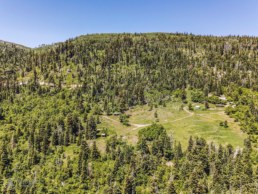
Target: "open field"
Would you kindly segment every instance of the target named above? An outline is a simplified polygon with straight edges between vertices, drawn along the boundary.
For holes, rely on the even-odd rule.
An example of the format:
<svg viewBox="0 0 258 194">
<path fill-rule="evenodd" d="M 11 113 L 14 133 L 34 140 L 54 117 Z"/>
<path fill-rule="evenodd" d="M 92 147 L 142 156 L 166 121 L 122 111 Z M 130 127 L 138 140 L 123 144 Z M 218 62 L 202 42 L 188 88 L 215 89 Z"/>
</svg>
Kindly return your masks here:
<svg viewBox="0 0 258 194">
<path fill-rule="evenodd" d="M 114 132 L 119 136 L 123 136 L 129 143 L 135 144 L 137 141 L 137 134 L 140 129 L 149 125 L 155 121 L 154 113 L 157 111 L 159 122 L 161 124 L 166 128 L 168 133 L 173 139 L 182 143 L 183 147 L 186 147 L 188 140 L 191 135 L 194 136 L 204 137 L 208 142 L 213 142 L 217 144 L 221 143 L 225 145 L 229 143 L 236 147 L 241 147 L 246 136 L 245 134 L 241 132 L 240 128 L 237 123 L 235 123 L 233 119 L 227 116 L 224 112 L 224 108 L 217 108 L 211 107 L 211 110 L 202 110 L 202 109 L 202 105 L 198 104 L 201 108 L 200 110 L 189 111 L 186 105 L 181 111 L 180 109 L 181 103 L 177 102 L 171 102 L 166 105 L 166 107 L 160 106 L 158 108 L 154 108 L 150 111 L 148 106 L 138 106 L 126 112 L 130 115 L 130 119 L 129 119 L 131 126 L 127 127 L 122 125 L 119 121 L 119 116 L 101 116 L 101 123 L 98 128 L 106 128 L 110 129 L 111 133 Z M 225 128 L 218 123 L 226 120 L 228 123 L 228 128 Z M 100 138 L 99 141 L 103 142 L 104 138 Z M 198 105 L 193 103 L 193 106 Z"/>
</svg>

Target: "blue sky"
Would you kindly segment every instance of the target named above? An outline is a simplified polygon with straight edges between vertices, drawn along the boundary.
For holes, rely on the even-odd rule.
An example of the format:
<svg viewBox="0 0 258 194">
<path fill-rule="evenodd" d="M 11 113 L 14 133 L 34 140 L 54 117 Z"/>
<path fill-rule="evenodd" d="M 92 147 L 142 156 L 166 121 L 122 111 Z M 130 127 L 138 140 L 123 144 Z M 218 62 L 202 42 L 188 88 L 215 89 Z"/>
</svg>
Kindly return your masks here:
<svg viewBox="0 0 258 194">
<path fill-rule="evenodd" d="M 213 35 L 245 35 L 258 36 L 258 0 L 0 0 L 0 40 L 4 40 L 19 43 L 27 46 L 34 47 L 43 44 L 49 44 L 84 34 L 94 33 L 143 32 L 187 32 L 196 34 Z"/>
</svg>

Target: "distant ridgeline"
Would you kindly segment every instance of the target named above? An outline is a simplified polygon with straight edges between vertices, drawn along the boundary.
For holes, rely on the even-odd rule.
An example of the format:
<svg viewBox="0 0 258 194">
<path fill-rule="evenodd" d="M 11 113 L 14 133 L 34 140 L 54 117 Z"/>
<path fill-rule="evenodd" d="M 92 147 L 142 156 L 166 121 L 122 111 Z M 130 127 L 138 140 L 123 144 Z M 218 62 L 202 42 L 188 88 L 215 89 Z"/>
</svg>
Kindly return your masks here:
<svg viewBox="0 0 258 194">
<path fill-rule="evenodd" d="M 202 193 L 213 192 L 218 193 L 229 192 L 257 193 L 257 170 L 252 166 L 257 166 L 258 110 L 258 38 L 231 36 L 226 37 L 200 36 L 185 34 L 149 33 L 145 34 L 100 34 L 81 36 L 64 42 L 32 49 L 11 43 L 0 41 L 0 134 L 1 141 L 0 160 L 0 189 L 5 193 L 14 191 L 22 193 L 35 193 L 36 189 L 42 193 L 83 193 L 96 193 L 100 191 L 104 193 L 173 193 L 185 192 L 192 193 Z M 99 116 L 103 114 L 123 113 L 134 105 L 161 105 L 170 100 L 174 94 L 186 102 L 186 88 L 201 91 L 200 95 L 196 93 L 197 102 L 205 103 L 211 93 L 215 97 L 209 98 L 210 102 L 218 101 L 218 96 L 223 94 L 235 105 L 226 107 L 226 113 L 240 123 L 241 129 L 249 135 L 243 153 L 230 147 L 217 149 L 214 145 L 208 144 L 202 139 L 189 140 L 189 147 L 184 153 L 181 149 L 181 145 L 175 142 L 171 143 L 162 126 L 152 126 L 156 131 L 161 130 L 162 134 L 149 139 L 140 138 L 137 147 L 130 146 L 117 137 L 108 141 L 105 154 L 100 154 L 94 142 L 90 148 L 86 142 L 98 137 L 97 125 L 99 124 Z M 142 132 L 148 134 L 153 132 L 151 127 Z M 105 177 L 103 172 L 108 172 Z"/>
</svg>

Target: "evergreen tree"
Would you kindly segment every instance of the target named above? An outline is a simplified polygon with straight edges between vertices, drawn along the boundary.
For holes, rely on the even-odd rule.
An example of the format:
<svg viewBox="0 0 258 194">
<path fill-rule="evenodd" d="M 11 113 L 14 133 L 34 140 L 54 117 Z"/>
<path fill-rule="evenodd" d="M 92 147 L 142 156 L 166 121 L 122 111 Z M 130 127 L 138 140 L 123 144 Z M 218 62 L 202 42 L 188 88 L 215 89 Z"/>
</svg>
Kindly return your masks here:
<svg viewBox="0 0 258 194">
<path fill-rule="evenodd" d="M 156 181 L 158 181 L 156 177 L 154 177 L 156 176 L 152 177 L 150 188 L 150 193 L 153 194 L 158 194 L 159 193 L 158 182 Z"/>
<path fill-rule="evenodd" d="M 134 181 L 133 177 L 127 175 L 127 178 L 126 176 L 124 186 L 123 193 L 126 194 L 135 194 L 135 188 Z"/>
<path fill-rule="evenodd" d="M 90 149 L 86 141 L 82 141 L 82 143 L 80 149 L 78 164 L 78 171 L 80 172 L 82 170 L 82 166 L 84 162 L 88 160 L 90 156 Z"/>
<path fill-rule="evenodd" d="M 5 144 L 3 144 L 1 148 L 1 152 L 0 165 L 0 171 L 2 175 L 7 168 L 8 170 L 9 165 L 10 167 L 11 161 L 9 157 L 9 153 L 8 155 L 7 149 Z"/>
<path fill-rule="evenodd" d="M 100 158 L 100 153 L 97 148 L 96 143 L 94 140 L 91 152 L 91 158 L 94 160 L 96 160 Z"/>
<path fill-rule="evenodd" d="M 55 130 L 52 135 L 51 141 L 53 146 L 59 145 L 58 144 L 58 134 Z"/>
<path fill-rule="evenodd" d="M 173 182 L 174 181 L 170 181 L 167 188 L 167 194 L 177 194 L 175 186 Z"/>
<path fill-rule="evenodd" d="M 201 194 L 206 193 L 208 192 L 208 188 L 207 186 L 205 174 L 203 170 L 201 165 L 197 165 L 199 166 L 196 166 L 190 176 L 188 185 L 189 187 L 189 191 L 192 193 Z"/>
<path fill-rule="evenodd" d="M 86 160 L 84 160 L 82 164 L 81 170 L 80 173 L 80 177 L 81 183 L 86 183 L 87 182 L 88 172 L 88 164 Z"/>
<path fill-rule="evenodd" d="M 87 135 L 88 139 L 96 139 L 97 137 L 97 127 L 95 119 L 93 116 L 90 116 L 88 123 L 88 133 Z"/>
</svg>

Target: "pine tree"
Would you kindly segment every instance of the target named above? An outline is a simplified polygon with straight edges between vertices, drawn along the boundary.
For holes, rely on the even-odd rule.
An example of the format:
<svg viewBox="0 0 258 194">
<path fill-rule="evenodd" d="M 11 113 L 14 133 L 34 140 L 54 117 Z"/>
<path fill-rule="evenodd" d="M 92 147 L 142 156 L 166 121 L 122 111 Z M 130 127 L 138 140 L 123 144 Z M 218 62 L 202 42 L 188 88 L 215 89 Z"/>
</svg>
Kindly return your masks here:
<svg viewBox="0 0 258 194">
<path fill-rule="evenodd" d="M 66 129 L 64 139 L 64 145 L 67 146 L 69 145 L 70 141 L 70 134 L 68 129 Z"/>
<path fill-rule="evenodd" d="M 177 145 L 176 143 L 175 149 L 175 153 L 174 153 L 176 158 L 181 159 L 183 157 L 183 153 L 181 144 L 180 141 Z"/>
<path fill-rule="evenodd" d="M 134 181 L 133 177 L 132 177 L 128 175 L 127 176 L 125 179 L 124 187 L 123 192 L 125 194 L 135 194 L 135 188 Z"/>
<path fill-rule="evenodd" d="M 94 140 L 91 153 L 91 158 L 94 160 L 96 160 L 100 158 L 100 153 L 97 148 L 96 143 Z"/>
<path fill-rule="evenodd" d="M 82 164 L 81 170 L 80 173 L 80 177 L 81 183 L 86 183 L 87 182 L 88 172 L 88 164 L 86 160 L 84 160 Z"/>
<path fill-rule="evenodd" d="M 42 151 L 44 155 L 46 155 L 48 150 L 49 145 L 49 141 L 47 136 L 45 133 L 43 137 L 43 142 Z"/>
<path fill-rule="evenodd" d="M 208 191 L 208 189 L 206 181 L 206 176 L 203 170 L 201 165 L 197 165 L 199 166 L 196 166 L 190 176 L 189 181 L 189 188 L 191 193 L 200 194 L 207 193 Z"/>
<path fill-rule="evenodd" d="M 157 109 L 154 113 L 154 118 L 158 118 L 158 116 Z"/>
<path fill-rule="evenodd" d="M 4 120 L 5 116 L 4 115 L 4 111 L 2 107 L 0 107 L 0 120 Z"/>
<path fill-rule="evenodd" d="M 90 116 L 88 123 L 88 131 L 87 138 L 90 139 L 96 139 L 97 137 L 97 127 L 95 119 L 93 116 Z"/>
<path fill-rule="evenodd" d="M 142 155 L 147 154 L 151 153 L 150 152 L 146 141 L 144 137 L 143 139 L 139 140 L 137 144 L 137 149 L 140 150 Z"/>
<path fill-rule="evenodd" d="M 68 130 L 73 136 L 77 135 L 80 128 L 81 124 L 78 117 L 75 115 L 71 113 L 70 112 L 67 116 L 66 121 L 66 125 Z"/>
<path fill-rule="evenodd" d="M 51 141 L 53 146 L 59 145 L 58 144 L 58 135 L 57 131 L 54 131 L 52 135 Z"/>
<path fill-rule="evenodd" d="M 8 168 L 11 162 L 10 158 L 9 160 L 9 155 L 7 151 L 6 145 L 4 144 L 3 143 L 1 150 L 0 165 L 0 171 L 2 175 L 5 170 L 6 169 Z"/>
<path fill-rule="evenodd" d="M 209 109 L 210 107 L 209 108 L 209 104 L 206 100 L 205 103 L 205 109 Z"/>
<path fill-rule="evenodd" d="M 159 193 L 158 182 L 157 178 L 154 176 L 153 178 L 152 176 L 150 187 L 150 194 L 158 194 Z"/>
<path fill-rule="evenodd" d="M 174 181 L 170 181 L 167 188 L 167 194 L 177 194 L 175 186 L 173 182 Z"/>
<path fill-rule="evenodd" d="M 82 168 L 83 163 L 89 159 L 90 155 L 90 149 L 86 141 L 82 141 L 82 143 L 80 149 L 78 164 L 78 171 L 80 172 Z"/>
</svg>

